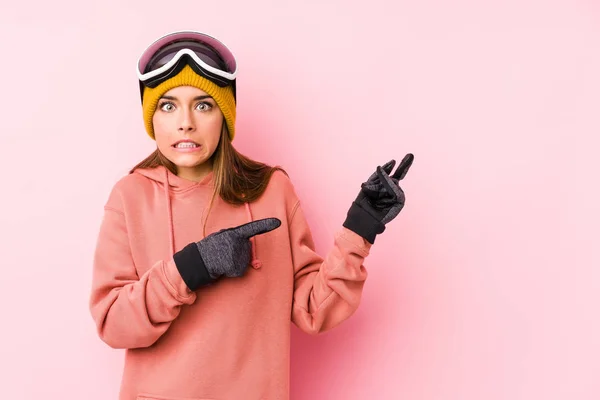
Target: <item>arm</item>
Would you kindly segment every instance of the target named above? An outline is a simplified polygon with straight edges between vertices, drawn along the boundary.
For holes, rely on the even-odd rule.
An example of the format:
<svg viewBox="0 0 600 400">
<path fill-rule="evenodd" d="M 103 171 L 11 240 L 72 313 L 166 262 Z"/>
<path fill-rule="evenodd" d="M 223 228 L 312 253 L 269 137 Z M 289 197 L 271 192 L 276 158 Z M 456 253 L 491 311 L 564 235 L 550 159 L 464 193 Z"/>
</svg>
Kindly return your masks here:
<svg viewBox="0 0 600 400">
<path fill-rule="evenodd" d="M 138 276 L 131 254 L 125 216 L 118 205 L 118 196 L 114 190 L 103 217 L 94 255 L 92 286 L 89 307 L 101 339 L 113 348 L 134 348 L 150 346 L 163 335 L 180 312 L 180 307 L 184 304 L 192 304 L 196 298 L 195 292 L 190 291 L 182 279 L 173 259 L 157 261 L 143 276 Z"/>
<path fill-rule="evenodd" d="M 316 252 L 311 232 L 302 209 L 298 200 L 293 210 L 290 222 L 290 236 L 294 269 L 294 290 L 292 310 L 292 321 L 302 330 L 307 333 L 314 334 L 326 331 L 338 325 L 352 315 L 359 306 L 363 288 L 367 275 L 363 262 L 369 253 L 371 244 L 358 235 L 344 227 L 337 232 L 334 239 L 334 245 L 323 260 Z"/>
<path fill-rule="evenodd" d="M 342 227 L 335 235 L 334 246 L 323 260 L 316 252 L 312 236 L 293 186 L 288 189 L 294 194 L 295 202 L 289 218 L 290 238 L 294 268 L 294 289 L 292 311 L 292 321 L 305 332 L 314 334 L 331 329 L 352 315 L 358 307 L 367 273 L 363 263 L 368 254 L 376 236 L 385 230 L 385 225 L 395 218 L 404 206 L 405 194 L 397 183 L 404 178 L 414 159 L 414 154 L 408 153 L 401 162 L 395 173 L 389 176 L 395 164 L 395 160 L 388 161 L 383 167 L 379 166 L 366 182 L 361 185 L 361 191 L 351 206 Z"/>
</svg>

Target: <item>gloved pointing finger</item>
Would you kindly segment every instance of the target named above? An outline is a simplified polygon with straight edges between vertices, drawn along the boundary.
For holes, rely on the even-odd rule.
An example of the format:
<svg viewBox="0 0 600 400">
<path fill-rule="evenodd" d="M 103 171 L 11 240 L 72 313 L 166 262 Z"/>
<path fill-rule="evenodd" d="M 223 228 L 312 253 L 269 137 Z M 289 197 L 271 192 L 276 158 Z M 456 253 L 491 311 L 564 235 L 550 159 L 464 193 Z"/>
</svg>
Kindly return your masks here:
<svg viewBox="0 0 600 400">
<path fill-rule="evenodd" d="M 259 220 L 253 221 L 239 226 L 233 229 L 237 232 L 236 233 L 243 237 L 248 238 L 257 235 L 263 234 L 271 231 L 277 228 L 281 225 L 281 221 L 277 218 L 266 218 Z"/>
<path fill-rule="evenodd" d="M 403 179 L 408 171 L 413 162 L 414 158 L 414 156 L 412 153 L 408 153 L 403 159 L 398 167 L 394 173 L 391 177 L 397 179 L 398 181 Z M 389 174 L 391 173 L 387 171 L 385 171 Z"/>
</svg>

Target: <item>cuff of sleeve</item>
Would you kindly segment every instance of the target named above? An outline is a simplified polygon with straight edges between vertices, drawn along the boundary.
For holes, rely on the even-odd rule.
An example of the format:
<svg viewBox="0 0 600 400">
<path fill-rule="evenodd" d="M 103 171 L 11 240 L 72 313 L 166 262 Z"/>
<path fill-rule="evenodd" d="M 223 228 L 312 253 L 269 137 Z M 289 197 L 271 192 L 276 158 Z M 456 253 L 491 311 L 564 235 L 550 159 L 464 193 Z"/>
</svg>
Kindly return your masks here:
<svg viewBox="0 0 600 400">
<path fill-rule="evenodd" d="M 339 237 L 343 239 L 347 242 L 351 244 L 356 252 L 365 258 L 369 255 L 372 244 L 364 238 L 353 231 L 347 228 L 343 227 L 338 233 Z"/>
<path fill-rule="evenodd" d="M 173 260 L 172 259 L 163 262 L 163 273 L 170 292 L 176 299 L 183 303 L 189 304 L 194 301 L 196 294 L 192 291 L 191 291 L 183 280 Z"/>
<path fill-rule="evenodd" d="M 382 233 L 385 229 L 385 225 L 376 219 L 359 205 L 355 202 L 353 202 L 347 214 L 347 218 L 343 224 L 343 226 L 361 236 L 371 244 L 374 244 L 376 235 Z"/>
<path fill-rule="evenodd" d="M 192 242 L 179 251 L 174 254 L 173 257 L 175 263 L 178 271 L 189 290 L 194 291 L 200 287 L 212 283 L 213 279 L 211 278 L 199 252 L 196 243 Z"/>
</svg>

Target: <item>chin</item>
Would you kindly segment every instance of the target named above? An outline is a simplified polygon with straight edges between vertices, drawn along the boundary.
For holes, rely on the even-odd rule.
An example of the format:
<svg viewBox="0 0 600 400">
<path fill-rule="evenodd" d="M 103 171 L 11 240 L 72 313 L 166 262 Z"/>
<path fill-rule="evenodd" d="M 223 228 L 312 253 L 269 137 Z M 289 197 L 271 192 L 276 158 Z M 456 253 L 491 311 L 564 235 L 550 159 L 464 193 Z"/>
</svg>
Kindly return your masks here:
<svg viewBox="0 0 600 400">
<path fill-rule="evenodd" d="M 201 165 L 205 162 L 204 158 L 197 157 L 193 159 L 189 159 L 192 157 L 176 157 L 170 161 L 174 162 L 173 163 L 179 167 L 187 168 L 191 168 L 196 167 Z"/>
</svg>

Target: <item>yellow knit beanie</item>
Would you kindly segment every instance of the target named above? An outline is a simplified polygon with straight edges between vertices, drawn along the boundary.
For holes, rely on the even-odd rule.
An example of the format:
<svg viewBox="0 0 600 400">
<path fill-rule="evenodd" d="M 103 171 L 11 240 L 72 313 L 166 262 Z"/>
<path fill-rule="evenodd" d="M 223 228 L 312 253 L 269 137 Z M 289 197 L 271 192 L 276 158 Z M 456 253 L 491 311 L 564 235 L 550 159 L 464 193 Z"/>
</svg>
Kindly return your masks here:
<svg viewBox="0 0 600 400">
<path fill-rule="evenodd" d="M 235 100 L 231 86 L 221 87 L 209 80 L 195 73 L 189 65 L 185 65 L 185 67 L 175 76 L 163 82 L 154 88 L 145 87 L 143 93 L 143 99 L 142 103 L 144 123 L 147 132 L 152 139 L 155 139 L 152 120 L 155 111 L 159 100 L 162 95 L 173 88 L 180 86 L 194 86 L 204 91 L 214 99 L 219 107 L 226 121 L 229 133 L 230 140 L 233 140 L 235 133 L 235 127 L 236 107 Z"/>
</svg>

